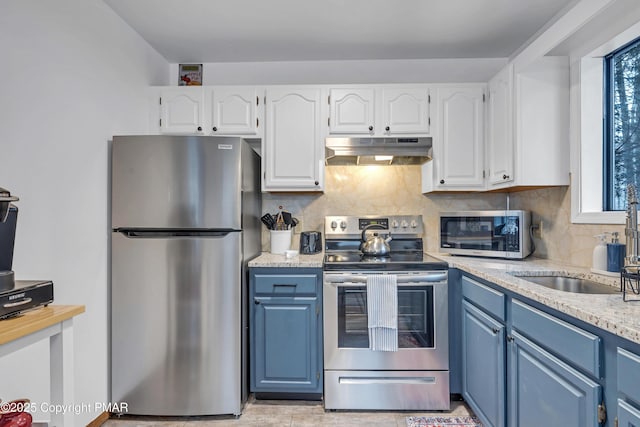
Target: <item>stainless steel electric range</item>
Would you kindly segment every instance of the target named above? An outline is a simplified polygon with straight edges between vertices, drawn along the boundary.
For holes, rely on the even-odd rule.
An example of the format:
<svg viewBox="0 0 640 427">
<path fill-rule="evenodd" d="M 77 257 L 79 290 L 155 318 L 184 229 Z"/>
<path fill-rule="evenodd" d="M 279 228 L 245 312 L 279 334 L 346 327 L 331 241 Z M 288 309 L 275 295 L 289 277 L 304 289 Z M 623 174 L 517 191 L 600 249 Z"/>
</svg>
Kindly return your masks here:
<svg viewBox="0 0 640 427">
<path fill-rule="evenodd" d="M 383 215 L 379 216 L 329 216 L 325 218 L 325 254 L 323 270 L 325 409 L 385 410 L 449 410 L 449 394 L 447 264 L 423 254 L 423 240 L 424 228 L 421 215 Z M 382 274 L 395 275 L 397 284 L 398 351 L 378 351 L 370 349 L 368 329 L 367 296 L 367 282 L 371 276 Z M 380 254 L 365 255 L 361 249 L 362 241 L 376 238 L 387 243 L 389 248 L 379 250 Z"/>
</svg>

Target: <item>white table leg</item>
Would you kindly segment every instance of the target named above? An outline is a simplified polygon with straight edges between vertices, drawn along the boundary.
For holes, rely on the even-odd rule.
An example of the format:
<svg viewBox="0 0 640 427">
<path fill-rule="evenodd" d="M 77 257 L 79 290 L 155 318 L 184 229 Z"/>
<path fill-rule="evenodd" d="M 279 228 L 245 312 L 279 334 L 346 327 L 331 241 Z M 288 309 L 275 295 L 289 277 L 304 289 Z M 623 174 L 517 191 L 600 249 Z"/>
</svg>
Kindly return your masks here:
<svg viewBox="0 0 640 427">
<path fill-rule="evenodd" d="M 51 382 L 50 386 L 51 402 L 51 406 L 59 409 L 51 413 L 51 426 L 56 427 L 73 427 L 74 419 L 74 368 L 73 364 L 74 358 L 73 333 L 73 318 L 61 322 L 61 332 L 50 337 L 50 368 Z"/>
</svg>

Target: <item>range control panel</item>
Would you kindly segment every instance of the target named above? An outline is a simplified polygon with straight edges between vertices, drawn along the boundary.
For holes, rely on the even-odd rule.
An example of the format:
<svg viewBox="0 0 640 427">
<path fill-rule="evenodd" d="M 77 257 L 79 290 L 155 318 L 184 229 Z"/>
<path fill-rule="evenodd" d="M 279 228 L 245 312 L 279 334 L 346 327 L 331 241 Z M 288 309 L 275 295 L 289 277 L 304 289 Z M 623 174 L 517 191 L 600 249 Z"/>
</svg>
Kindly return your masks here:
<svg viewBox="0 0 640 427">
<path fill-rule="evenodd" d="M 329 239 L 334 238 L 360 238 L 363 230 L 366 228 L 372 230 L 378 230 L 381 235 L 391 234 L 392 237 L 402 237 L 411 238 L 422 237 L 424 231 L 424 227 L 421 215 L 387 215 L 375 216 L 325 216 L 325 238 Z"/>
</svg>

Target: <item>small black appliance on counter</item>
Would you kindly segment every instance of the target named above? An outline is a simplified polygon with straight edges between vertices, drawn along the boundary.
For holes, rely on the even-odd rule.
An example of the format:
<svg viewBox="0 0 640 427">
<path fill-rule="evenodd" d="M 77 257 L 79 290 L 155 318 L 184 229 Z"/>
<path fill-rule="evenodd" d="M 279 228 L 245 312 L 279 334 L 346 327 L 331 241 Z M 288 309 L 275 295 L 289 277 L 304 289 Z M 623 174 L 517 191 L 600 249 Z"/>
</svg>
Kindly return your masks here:
<svg viewBox="0 0 640 427">
<path fill-rule="evenodd" d="M 300 254 L 313 254 L 318 253 L 322 251 L 322 236 L 321 232 L 313 231 L 306 231 L 300 233 Z"/>
<path fill-rule="evenodd" d="M 47 305 L 53 302 L 53 283 L 49 281 L 15 281 L 12 266 L 15 239 L 18 208 L 11 203 L 20 200 L 4 188 L 0 188 L 0 319 L 16 316 L 28 310 Z"/>
<path fill-rule="evenodd" d="M 53 281 L 46 281 L 16 280 L 13 288 L 0 293 L 0 319 L 4 319 L 16 316 L 26 311 L 42 306 L 46 306 L 53 302 Z"/>
<path fill-rule="evenodd" d="M 0 188 L 0 292 L 12 289 L 14 286 L 14 274 L 12 270 L 12 265 L 16 228 L 18 210 L 16 206 L 11 203 L 19 199 L 3 188 Z"/>
</svg>

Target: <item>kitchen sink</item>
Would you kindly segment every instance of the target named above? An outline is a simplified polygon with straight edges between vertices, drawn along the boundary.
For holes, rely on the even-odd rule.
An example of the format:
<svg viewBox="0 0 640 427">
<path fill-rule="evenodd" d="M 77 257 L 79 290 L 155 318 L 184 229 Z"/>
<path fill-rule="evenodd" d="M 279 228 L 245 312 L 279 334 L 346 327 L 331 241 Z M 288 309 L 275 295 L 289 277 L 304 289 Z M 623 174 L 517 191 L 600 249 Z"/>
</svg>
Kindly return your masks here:
<svg viewBox="0 0 640 427">
<path fill-rule="evenodd" d="M 535 276 L 515 275 L 515 276 L 527 281 L 535 283 L 549 288 L 566 292 L 589 294 L 614 294 L 619 292 L 619 289 L 615 287 L 599 283 L 588 279 L 565 276 L 550 275 L 542 276 Z"/>
</svg>

